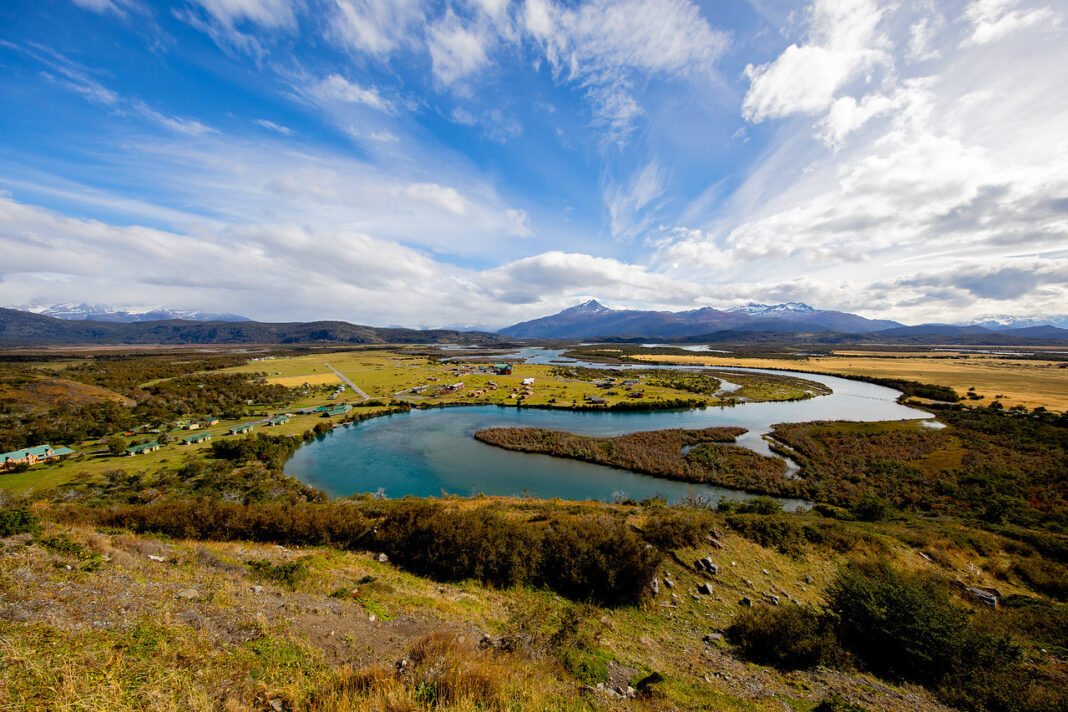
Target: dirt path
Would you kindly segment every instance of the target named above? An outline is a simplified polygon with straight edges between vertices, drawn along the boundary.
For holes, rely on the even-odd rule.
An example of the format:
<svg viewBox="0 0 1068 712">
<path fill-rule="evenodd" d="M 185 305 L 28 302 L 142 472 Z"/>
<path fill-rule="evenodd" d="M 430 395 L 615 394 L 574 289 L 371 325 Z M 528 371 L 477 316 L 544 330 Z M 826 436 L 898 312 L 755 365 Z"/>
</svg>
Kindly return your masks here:
<svg viewBox="0 0 1068 712">
<path fill-rule="evenodd" d="M 370 396 L 357 386 L 347 377 L 340 372 L 327 362 L 323 362 L 329 369 L 358 395 L 364 400 L 370 400 Z"/>
</svg>

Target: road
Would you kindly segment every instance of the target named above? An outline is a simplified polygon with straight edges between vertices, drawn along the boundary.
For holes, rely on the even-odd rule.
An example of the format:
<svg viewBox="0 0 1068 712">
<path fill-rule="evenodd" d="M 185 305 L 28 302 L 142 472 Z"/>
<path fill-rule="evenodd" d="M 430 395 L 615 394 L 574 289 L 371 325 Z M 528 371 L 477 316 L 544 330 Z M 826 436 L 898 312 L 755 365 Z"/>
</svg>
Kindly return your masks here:
<svg viewBox="0 0 1068 712">
<path fill-rule="evenodd" d="M 370 396 L 357 386 L 347 377 L 337 370 L 329 363 L 322 362 L 349 387 L 359 396 L 364 400 L 370 400 Z"/>
</svg>

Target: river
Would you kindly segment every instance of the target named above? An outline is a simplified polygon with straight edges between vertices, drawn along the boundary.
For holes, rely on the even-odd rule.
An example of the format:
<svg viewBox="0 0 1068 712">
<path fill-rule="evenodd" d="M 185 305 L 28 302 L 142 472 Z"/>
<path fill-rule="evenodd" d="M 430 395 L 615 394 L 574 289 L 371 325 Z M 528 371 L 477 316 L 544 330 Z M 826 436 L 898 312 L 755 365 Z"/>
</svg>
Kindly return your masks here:
<svg viewBox="0 0 1068 712">
<path fill-rule="evenodd" d="M 379 417 L 338 428 L 302 446 L 285 466 L 285 472 L 334 496 L 380 491 L 389 497 L 487 494 L 576 500 L 626 498 L 638 500 L 659 495 L 674 503 L 687 496 L 746 498 L 752 496 L 736 490 L 666 480 L 599 465 L 541 455 L 514 452 L 483 444 L 472 437 L 475 431 L 488 427 L 534 427 L 564 430 L 578 434 L 608 436 L 645 430 L 739 426 L 749 430 L 737 443 L 766 455 L 771 453 L 763 437 L 775 423 L 827 420 L 878 421 L 931 418 L 930 414 L 896 403 L 897 390 L 831 376 L 760 369 L 729 368 L 716 371 L 759 372 L 806 378 L 832 388 L 832 394 L 799 401 L 743 403 L 734 406 L 680 411 L 654 411 L 634 412 L 546 410 L 491 406 L 473 406 L 418 410 Z M 520 354 L 532 363 L 582 363 L 561 356 L 561 352 L 537 349 Z M 805 504 L 798 500 L 782 499 L 787 510 Z"/>
</svg>

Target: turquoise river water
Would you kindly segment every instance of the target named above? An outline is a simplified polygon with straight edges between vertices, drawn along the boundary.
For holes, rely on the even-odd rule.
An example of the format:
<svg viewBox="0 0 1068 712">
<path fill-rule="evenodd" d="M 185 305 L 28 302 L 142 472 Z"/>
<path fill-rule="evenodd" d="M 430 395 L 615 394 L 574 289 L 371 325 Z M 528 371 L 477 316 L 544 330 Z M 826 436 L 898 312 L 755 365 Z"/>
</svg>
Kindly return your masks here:
<svg viewBox="0 0 1068 712">
<path fill-rule="evenodd" d="M 478 429 L 509 426 L 549 428 L 587 435 L 607 436 L 646 430 L 739 425 L 750 430 L 737 442 L 762 454 L 771 454 L 763 435 L 776 423 L 822 420 L 879 421 L 931 418 L 929 414 L 897 403 L 898 392 L 888 388 L 829 376 L 754 369 L 717 369 L 729 380 L 728 371 L 753 371 L 798 376 L 830 386 L 832 394 L 800 401 L 755 403 L 682 411 L 622 412 L 584 412 L 489 406 L 474 406 L 418 410 L 376 418 L 338 428 L 302 446 L 285 466 L 285 472 L 333 496 L 380 491 L 389 497 L 485 494 L 578 500 L 625 498 L 638 500 L 659 495 L 673 503 L 687 496 L 746 498 L 752 496 L 737 490 L 665 480 L 614 468 L 540 455 L 512 452 L 480 443 L 472 437 Z M 531 362 L 578 363 L 551 351 L 530 350 L 516 355 Z M 787 509 L 805 504 L 798 500 L 782 499 Z"/>
</svg>

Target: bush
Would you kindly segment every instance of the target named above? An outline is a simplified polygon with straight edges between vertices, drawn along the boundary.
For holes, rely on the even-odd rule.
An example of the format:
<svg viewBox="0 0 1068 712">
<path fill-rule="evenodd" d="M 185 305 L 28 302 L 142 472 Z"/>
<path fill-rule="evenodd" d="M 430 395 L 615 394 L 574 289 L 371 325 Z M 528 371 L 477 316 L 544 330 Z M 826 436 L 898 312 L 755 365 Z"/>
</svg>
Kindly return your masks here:
<svg viewBox="0 0 1068 712">
<path fill-rule="evenodd" d="M 542 545 L 543 559 L 541 578 L 550 588 L 574 599 L 587 599 L 610 605 L 617 605 L 636 602 L 642 598 L 662 558 L 658 551 L 645 545 L 622 521 L 606 518 L 563 520 L 554 523 L 545 537 Z"/>
<path fill-rule="evenodd" d="M 645 525 L 641 534 L 643 539 L 664 551 L 696 546 L 712 526 L 714 519 L 710 512 L 691 509 L 665 509 L 650 516 Z"/>
<path fill-rule="evenodd" d="M 823 700 L 813 710 L 813 712 L 869 712 L 866 708 L 849 702 L 836 694 Z"/>
<path fill-rule="evenodd" d="M 738 616 L 726 632 L 728 640 L 739 648 L 742 655 L 751 661 L 785 670 L 809 668 L 822 664 L 832 664 L 841 657 L 834 633 L 833 618 L 815 608 L 792 605 L 778 607 L 763 606 L 749 609 Z"/>
<path fill-rule="evenodd" d="M 645 593 L 662 554 L 647 545 L 620 520 L 572 518 L 527 520 L 508 516 L 490 506 L 459 510 L 430 501 L 299 503 L 236 504 L 201 498 L 160 501 L 145 505 L 113 507 L 107 510 L 68 510 L 68 518 L 141 532 L 159 532 L 178 538 L 217 540 L 243 540 L 298 545 L 332 545 L 340 548 L 384 551 L 399 565 L 415 573 L 444 581 L 474 579 L 497 586 L 531 585 L 542 586 L 577 599 L 613 605 L 637 603 Z"/>
<path fill-rule="evenodd" d="M 839 633 L 844 644 L 876 672 L 923 683 L 938 683 L 962 670 L 976 670 L 1014 660 L 1020 653 L 1008 640 L 980 633 L 971 627 L 965 611 L 951 602 L 947 590 L 934 579 L 922 574 L 902 574 L 883 564 L 853 565 L 845 567 L 828 593 L 829 609 L 839 618 Z"/>
<path fill-rule="evenodd" d="M 25 508 L 4 508 L 0 510 L 0 536 L 4 537 L 16 534 L 25 533 L 32 533 L 36 532 L 39 526 L 38 518 L 29 510 Z"/>
<path fill-rule="evenodd" d="M 273 564 L 268 560 L 249 560 L 246 564 L 255 578 L 285 586 L 290 589 L 294 589 L 299 583 L 308 577 L 309 573 L 306 564 L 302 561 L 285 562 L 278 564 Z"/>
</svg>

